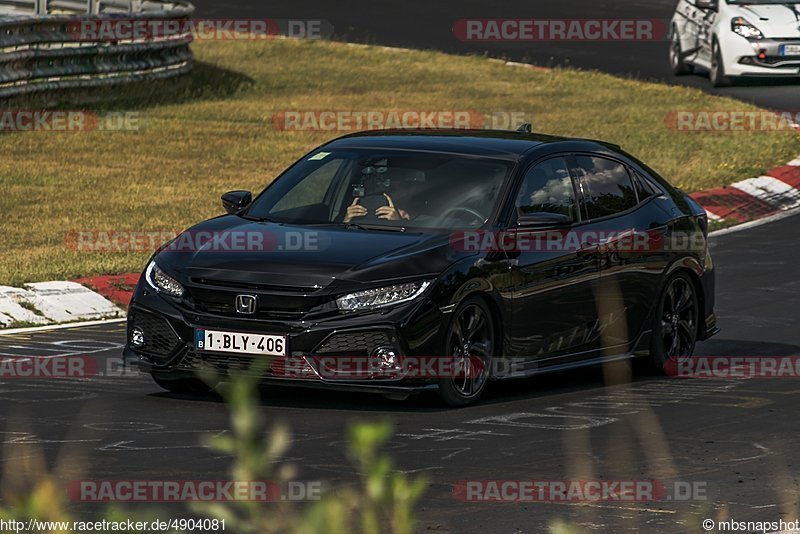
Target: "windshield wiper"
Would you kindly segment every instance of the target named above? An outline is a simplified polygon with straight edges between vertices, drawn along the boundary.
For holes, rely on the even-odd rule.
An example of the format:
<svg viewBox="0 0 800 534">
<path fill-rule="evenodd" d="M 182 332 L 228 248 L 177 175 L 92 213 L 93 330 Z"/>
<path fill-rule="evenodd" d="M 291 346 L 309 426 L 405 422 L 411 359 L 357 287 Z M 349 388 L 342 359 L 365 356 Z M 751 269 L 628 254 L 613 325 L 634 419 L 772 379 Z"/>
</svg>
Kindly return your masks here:
<svg viewBox="0 0 800 534">
<path fill-rule="evenodd" d="M 406 228 L 401 226 L 370 225 L 368 225 L 357 223 L 351 222 L 349 223 L 343 223 L 345 228 L 349 230 L 358 230 L 367 231 L 371 230 L 386 231 L 402 232 L 406 232 Z"/>
<path fill-rule="evenodd" d="M 239 214 L 239 218 L 240 217 L 246 220 L 257 222 L 263 222 L 274 223 L 277 222 L 267 217 L 257 217 L 245 214 Z"/>
</svg>

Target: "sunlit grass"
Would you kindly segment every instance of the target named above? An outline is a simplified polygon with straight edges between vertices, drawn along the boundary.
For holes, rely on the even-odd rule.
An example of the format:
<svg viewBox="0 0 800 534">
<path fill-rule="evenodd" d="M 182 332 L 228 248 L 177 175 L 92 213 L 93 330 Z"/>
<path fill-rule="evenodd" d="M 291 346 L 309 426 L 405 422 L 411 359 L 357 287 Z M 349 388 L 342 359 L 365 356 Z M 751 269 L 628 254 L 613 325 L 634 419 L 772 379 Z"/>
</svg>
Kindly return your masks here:
<svg viewBox="0 0 800 534">
<path fill-rule="evenodd" d="M 178 230 L 221 212 L 219 194 L 235 188 L 261 190 L 275 175 L 308 150 L 338 134 L 331 132 L 280 132 L 273 127 L 272 115 L 283 110 L 471 110 L 479 112 L 525 112 L 534 115 L 535 129 L 540 132 L 602 139 L 619 144 L 645 161 L 677 185 L 688 190 L 702 189 L 757 175 L 796 156 L 800 146 L 794 133 L 726 133 L 708 134 L 677 132 L 665 127 L 664 116 L 675 110 L 752 109 L 740 102 L 706 95 L 696 90 L 619 79 L 600 73 L 569 70 L 542 71 L 509 67 L 480 57 L 456 57 L 434 52 L 396 52 L 329 42 L 201 42 L 193 46 L 199 63 L 191 76 L 173 83 L 153 83 L 109 91 L 99 96 L 117 98 L 112 104 L 94 104 L 104 108 L 142 112 L 143 129 L 135 132 L 35 133 L 0 135 L 0 212 L 2 216 L 0 285 L 141 270 L 148 252 L 99 254 L 76 251 L 65 245 L 65 233 L 78 230 Z M 58 105 L 70 109 L 78 106 L 67 98 Z"/>
</svg>

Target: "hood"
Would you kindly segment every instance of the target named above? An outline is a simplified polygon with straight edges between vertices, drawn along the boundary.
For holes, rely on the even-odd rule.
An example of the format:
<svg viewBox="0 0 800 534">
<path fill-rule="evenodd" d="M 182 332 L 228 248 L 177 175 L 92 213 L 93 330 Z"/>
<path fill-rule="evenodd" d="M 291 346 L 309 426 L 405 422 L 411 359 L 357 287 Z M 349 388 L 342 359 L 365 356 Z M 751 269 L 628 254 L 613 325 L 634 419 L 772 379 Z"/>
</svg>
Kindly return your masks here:
<svg viewBox="0 0 800 534">
<path fill-rule="evenodd" d="M 800 3 L 795 4 L 750 4 L 731 6 L 737 11 L 737 15 L 742 16 L 759 29 L 766 38 L 800 38 Z"/>
<path fill-rule="evenodd" d="M 459 253 L 450 246 L 447 233 L 427 233 L 362 230 L 328 226 L 303 226 L 249 221 L 236 216 L 225 216 L 204 222 L 187 230 L 157 256 L 160 266 L 179 276 L 233 284 L 251 284 L 303 288 L 324 288 L 335 282 L 351 282 L 356 285 L 436 274 L 458 259 Z"/>
</svg>

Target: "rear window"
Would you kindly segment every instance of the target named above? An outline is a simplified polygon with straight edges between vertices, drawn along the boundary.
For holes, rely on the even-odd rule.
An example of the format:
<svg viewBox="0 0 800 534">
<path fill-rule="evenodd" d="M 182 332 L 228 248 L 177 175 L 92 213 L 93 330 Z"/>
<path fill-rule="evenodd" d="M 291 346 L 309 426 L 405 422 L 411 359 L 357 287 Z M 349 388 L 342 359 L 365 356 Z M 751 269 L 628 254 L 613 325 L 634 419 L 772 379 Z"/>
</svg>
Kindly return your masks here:
<svg viewBox="0 0 800 534">
<path fill-rule="evenodd" d="M 634 181 L 639 201 L 639 203 L 651 197 L 656 196 L 659 192 L 651 182 L 643 176 L 637 172 L 634 177 Z"/>
<path fill-rule="evenodd" d="M 573 170 L 579 178 L 579 183 L 583 196 L 586 215 L 589 220 L 605 217 L 629 210 L 637 205 L 637 195 L 632 178 L 623 164 L 606 158 L 593 156 L 576 156 L 577 168 Z"/>
</svg>

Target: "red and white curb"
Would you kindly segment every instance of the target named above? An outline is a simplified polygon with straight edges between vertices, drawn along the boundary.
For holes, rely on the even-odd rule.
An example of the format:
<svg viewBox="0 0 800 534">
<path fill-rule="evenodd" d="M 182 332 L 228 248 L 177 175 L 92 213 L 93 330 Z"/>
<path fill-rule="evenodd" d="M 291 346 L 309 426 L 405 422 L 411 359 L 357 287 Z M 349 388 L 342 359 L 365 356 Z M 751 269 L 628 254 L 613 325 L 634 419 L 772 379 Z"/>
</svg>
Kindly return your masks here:
<svg viewBox="0 0 800 534">
<path fill-rule="evenodd" d="M 800 206 L 800 157 L 783 166 L 772 169 L 766 175 L 741 181 L 725 187 L 694 193 L 691 196 L 706 209 L 710 220 L 743 223 L 771 216 Z"/>
<path fill-rule="evenodd" d="M 0 328 L 6 328 L 18 325 L 38 325 L 117 318 L 124 316 L 125 311 L 103 296 L 75 282 L 59 282 L 28 283 L 22 288 L 16 287 L 0 286 Z"/>
</svg>

